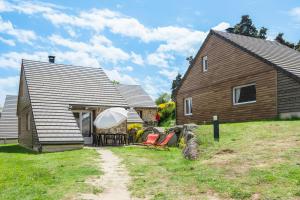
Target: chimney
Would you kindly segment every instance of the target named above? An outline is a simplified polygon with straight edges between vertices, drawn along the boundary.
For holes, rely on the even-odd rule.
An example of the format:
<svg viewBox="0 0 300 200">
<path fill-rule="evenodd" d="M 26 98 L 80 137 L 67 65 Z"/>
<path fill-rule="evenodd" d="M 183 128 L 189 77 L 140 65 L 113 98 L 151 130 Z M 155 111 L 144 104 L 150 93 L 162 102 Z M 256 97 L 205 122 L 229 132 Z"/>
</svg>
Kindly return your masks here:
<svg viewBox="0 0 300 200">
<path fill-rule="evenodd" d="M 48 56 L 49 60 L 49 63 L 55 63 L 55 56 Z"/>
</svg>

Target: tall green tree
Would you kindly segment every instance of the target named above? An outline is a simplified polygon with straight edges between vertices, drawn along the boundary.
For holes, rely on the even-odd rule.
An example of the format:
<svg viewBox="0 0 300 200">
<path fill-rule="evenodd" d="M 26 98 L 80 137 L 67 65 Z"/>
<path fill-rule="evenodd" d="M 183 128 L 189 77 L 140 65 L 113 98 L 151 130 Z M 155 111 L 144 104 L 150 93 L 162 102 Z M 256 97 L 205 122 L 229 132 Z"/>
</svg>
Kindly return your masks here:
<svg viewBox="0 0 300 200">
<path fill-rule="evenodd" d="M 158 106 L 160 104 L 169 102 L 171 99 L 171 95 L 168 93 L 163 93 L 159 95 L 159 96 L 155 101 L 155 102 Z"/>
<path fill-rule="evenodd" d="M 295 47 L 295 45 L 294 44 L 287 41 L 283 38 L 284 33 L 278 33 L 278 34 L 275 39 L 276 41 L 282 44 L 294 49 Z"/>
<path fill-rule="evenodd" d="M 262 28 L 258 30 L 253 23 L 251 17 L 250 19 L 249 15 L 244 15 L 241 17 L 241 21 L 234 26 L 227 29 L 226 30 L 227 32 L 232 33 L 248 36 L 257 38 L 266 39 L 267 32 L 267 28 L 263 27 Z"/>
<path fill-rule="evenodd" d="M 179 72 L 175 79 L 174 81 L 173 79 L 171 90 L 171 98 L 174 102 L 175 100 L 175 93 L 178 87 L 179 86 L 182 79 L 182 76 Z"/>
</svg>

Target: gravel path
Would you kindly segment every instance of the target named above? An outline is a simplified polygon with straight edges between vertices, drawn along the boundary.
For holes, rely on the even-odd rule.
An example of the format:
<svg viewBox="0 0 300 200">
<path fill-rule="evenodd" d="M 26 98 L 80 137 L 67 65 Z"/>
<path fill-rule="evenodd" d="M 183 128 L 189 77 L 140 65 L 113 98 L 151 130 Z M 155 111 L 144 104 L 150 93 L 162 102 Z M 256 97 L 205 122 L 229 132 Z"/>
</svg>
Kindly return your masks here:
<svg viewBox="0 0 300 200">
<path fill-rule="evenodd" d="M 134 200 L 130 196 L 130 192 L 128 191 L 127 186 L 130 180 L 128 173 L 125 167 L 121 162 L 121 159 L 114 154 L 108 149 L 104 148 L 96 148 L 97 152 L 101 155 L 100 165 L 101 169 L 104 173 L 100 178 L 94 178 L 87 181 L 88 184 L 92 185 L 102 191 L 96 194 L 81 194 L 75 199 L 86 200 Z"/>
</svg>

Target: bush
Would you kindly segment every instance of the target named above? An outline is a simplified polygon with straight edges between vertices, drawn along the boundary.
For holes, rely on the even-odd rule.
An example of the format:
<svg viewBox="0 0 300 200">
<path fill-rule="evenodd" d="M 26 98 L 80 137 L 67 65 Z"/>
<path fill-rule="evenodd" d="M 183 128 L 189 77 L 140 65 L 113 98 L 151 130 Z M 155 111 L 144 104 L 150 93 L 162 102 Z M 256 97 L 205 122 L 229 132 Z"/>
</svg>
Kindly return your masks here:
<svg viewBox="0 0 300 200">
<path fill-rule="evenodd" d="M 138 130 L 135 137 L 135 141 L 138 142 L 144 132 L 144 130 Z"/>
<path fill-rule="evenodd" d="M 133 129 L 137 129 L 138 130 L 142 129 L 142 124 L 129 124 L 127 128 L 128 131 L 131 131 Z"/>
<path fill-rule="evenodd" d="M 183 137 L 181 137 L 178 144 L 179 146 L 179 148 L 184 149 L 186 145 L 186 144 Z"/>
<path fill-rule="evenodd" d="M 168 126 L 172 125 L 171 122 L 174 121 L 175 117 L 175 102 L 171 101 L 170 102 L 164 103 L 158 105 L 158 113 L 160 116 L 159 126 Z"/>
</svg>

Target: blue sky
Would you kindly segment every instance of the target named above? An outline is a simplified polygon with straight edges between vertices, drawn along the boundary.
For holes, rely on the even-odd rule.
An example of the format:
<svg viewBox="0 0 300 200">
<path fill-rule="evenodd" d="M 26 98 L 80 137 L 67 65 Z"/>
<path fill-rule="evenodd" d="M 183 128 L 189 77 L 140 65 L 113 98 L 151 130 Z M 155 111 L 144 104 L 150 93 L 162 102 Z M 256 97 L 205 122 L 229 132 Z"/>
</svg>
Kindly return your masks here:
<svg viewBox="0 0 300 200">
<path fill-rule="evenodd" d="M 187 67 L 186 57 L 196 53 L 211 28 L 218 30 L 225 30 L 228 26 L 236 24 L 243 14 L 249 14 L 257 27 L 264 26 L 268 28 L 268 39 L 273 39 L 278 32 L 284 32 L 286 40 L 297 42 L 300 38 L 300 2 L 295 0 L 276 1 L 272 0 L 250 0 L 206 1 L 192 0 L 184 1 L 158 0 L 144 1 L 140 0 L 122 1 L 93 0 L 61 1 L 12 1 L 0 0 L 0 106 L 7 94 L 17 94 L 21 59 L 27 59 L 47 61 L 47 55 L 55 55 L 57 63 L 96 67 L 102 67 L 111 79 L 128 84 L 140 84 L 154 98 L 163 92 L 169 92 L 172 80 L 178 72 L 184 73 Z"/>
</svg>

